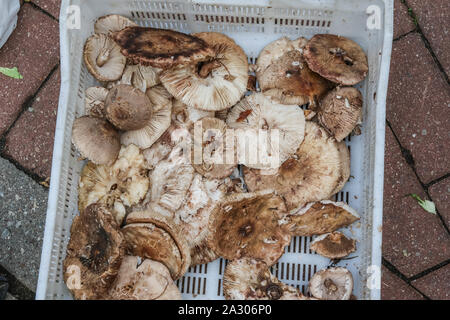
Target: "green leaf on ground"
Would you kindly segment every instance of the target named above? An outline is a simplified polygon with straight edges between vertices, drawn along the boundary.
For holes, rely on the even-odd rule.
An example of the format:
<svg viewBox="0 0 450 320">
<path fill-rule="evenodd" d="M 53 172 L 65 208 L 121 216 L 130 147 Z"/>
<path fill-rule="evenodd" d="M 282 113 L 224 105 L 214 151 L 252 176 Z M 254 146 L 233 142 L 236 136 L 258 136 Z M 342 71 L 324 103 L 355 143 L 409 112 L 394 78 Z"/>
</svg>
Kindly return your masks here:
<svg viewBox="0 0 450 320">
<path fill-rule="evenodd" d="M 8 68 L 0 67 L 0 73 L 1 73 L 9 77 L 17 79 L 23 79 L 23 77 L 19 72 L 17 68 L 17 67 L 12 68 Z"/>
<path fill-rule="evenodd" d="M 436 210 L 434 202 L 427 200 L 423 200 L 416 194 L 412 194 L 408 195 L 415 199 L 424 210 L 430 213 L 435 214 L 436 214 Z"/>
</svg>

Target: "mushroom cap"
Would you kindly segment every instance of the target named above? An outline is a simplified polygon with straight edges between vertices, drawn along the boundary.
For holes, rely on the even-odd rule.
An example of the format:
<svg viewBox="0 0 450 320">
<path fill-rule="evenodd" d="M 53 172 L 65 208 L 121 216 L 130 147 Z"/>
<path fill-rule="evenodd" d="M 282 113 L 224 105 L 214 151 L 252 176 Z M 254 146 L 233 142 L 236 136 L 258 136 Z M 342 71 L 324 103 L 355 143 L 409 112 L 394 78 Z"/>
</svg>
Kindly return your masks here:
<svg viewBox="0 0 450 320">
<path fill-rule="evenodd" d="M 85 91 L 85 114 L 94 117 L 105 118 L 105 104 L 106 98 L 109 92 L 109 90 L 103 87 L 96 86 L 90 87 Z"/>
<path fill-rule="evenodd" d="M 320 100 L 325 93 L 334 86 L 333 84 L 316 73 L 312 72 L 307 65 L 303 57 L 303 48 L 306 44 L 306 39 L 302 38 L 295 40 L 287 40 L 284 38 L 277 40 L 276 50 L 263 50 L 258 58 L 258 62 L 262 55 L 264 59 L 262 63 L 258 63 L 258 67 L 257 78 L 262 92 L 275 101 L 284 104 L 295 104 L 302 105 L 308 103 L 315 104 L 315 101 Z M 268 47 L 274 47 L 270 43 Z M 269 55 L 269 58 L 264 56 Z M 267 66 L 265 64 L 269 62 Z"/>
<path fill-rule="evenodd" d="M 124 239 L 111 213 L 103 206 L 99 204 L 92 204 L 85 209 L 80 215 L 75 217 L 70 230 L 71 236 L 67 248 L 66 256 L 63 265 L 64 280 L 76 299 L 103 299 L 109 287 L 113 282 L 120 267 L 122 259 L 125 253 L 125 244 Z M 79 275 L 80 287 L 77 287 L 71 280 L 73 275 Z"/>
<path fill-rule="evenodd" d="M 306 236 L 319 235 L 335 231 L 340 228 L 345 227 L 360 219 L 360 218 L 356 211 L 346 204 L 342 202 L 335 202 L 327 200 L 324 200 L 319 202 L 310 203 L 296 212 L 289 215 L 289 225 L 290 233 L 294 236 Z"/>
<path fill-rule="evenodd" d="M 325 78 L 336 83 L 350 86 L 359 83 L 367 76 L 368 70 L 368 62 L 367 57 L 362 48 L 355 42 L 347 38 L 330 34 L 317 34 L 310 39 L 304 50 L 304 56 L 310 69 Z"/>
<path fill-rule="evenodd" d="M 173 104 L 172 115 L 172 121 L 178 124 L 183 125 L 187 128 L 191 128 L 195 122 L 202 119 L 206 117 L 214 117 L 215 114 L 214 111 L 208 111 L 202 110 L 186 105 L 180 101 L 175 99 Z"/>
<path fill-rule="evenodd" d="M 330 233 L 324 234 L 317 237 L 310 243 L 310 249 L 316 252 L 321 255 L 330 259 L 339 259 L 345 257 L 356 250 L 356 240 L 347 238 L 343 233 L 334 231 Z"/>
<path fill-rule="evenodd" d="M 288 37 L 283 37 L 266 45 L 260 53 L 257 60 L 256 65 L 256 71 L 257 75 L 262 73 L 277 60 L 283 56 L 287 52 L 296 50 L 302 53 L 307 41 L 303 36 L 291 41 Z"/>
<path fill-rule="evenodd" d="M 270 273 L 269 266 L 262 260 L 245 257 L 234 260 L 228 263 L 225 269 L 223 280 L 223 288 L 225 299 L 230 300 L 307 300 L 298 289 L 280 282 L 277 278 Z"/>
<path fill-rule="evenodd" d="M 341 160 L 341 174 L 337 185 L 333 191 L 332 190 L 332 194 L 336 194 L 342 190 L 348 180 L 350 176 L 350 153 L 349 149 L 345 143 L 346 142 L 342 141 L 338 143 L 338 147 Z"/>
<path fill-rule="evenodd" d="M 177 279 L 182 276 L 183 260 L 180 250 L 177 244 L 170 234 L 163 229 L 151 223 L 133 223 L 125 226 L 122 230 L 122 232 L 126 241 L 129 253 L 147 259 L 151 259 L 162 263 L 169 269 L 172 279 Z"/>
<path fill-rule="evenodd" d="M 210 117 L 205 117 L 198 121 L 194 124 L 193 133 L 194 139 L 192 149 L 192 165 L 195 170 L 203 176 L 210 179 L 221 179 L 231 175 L 237 164 L 235 160 L 234 137 L 228 137 L 227 126 L 225 122 L 219 119 Z M 230 139 L 233 140 L 230 144 Z"/>
<path fill-rule="evenodd" d="M 248 65 L 247 58 L 244 51 L 230 38 L 222 34 L 213 32 L 198 33 L 193 35 L 203 40 L 213 49 L 213 55 L 209 60 L 196 64 L 182 65 L 163 71 L 160 77 L 161 81 L 168 91 L 177 99 L 189 106 L 200 109 L 210 111 L 216 111 L 229 108 L 240 100 L 246 91 L 248 76 Z"/>
<path fill-rule="evenodd" d="M 123 55 L 136 64 L 149 65 L 158 68 L 167 68 L 179 64 L 187 64 L 205 60 L 208 57 L 213 55 L 213 52 L 206 42 L 194 36 L 171 30 L 149 28 L 147 27 L 131 26 L 114 33 L 112 36 L 114 40 L 120 47 Z"/>
<path fill-rule="evenodd" d="M 123 29 L 129 26 L 136 26 L 138 25 L 128 18 L 127 17 L 115 14 L 110 14 L 98 18 L 94 25 L 94 32 L 98 34 L 102 33 L 108 35 L 112 33 Z"/>
<path fill-rule="evenodd" d="M 97 164 L 101 164 L 110 165 L 116 160 L 120 150 L 120 144 L 119 135 L 115 128 L 104 119 L 88 116 L 83 116 L 74 120 L 72 130 L 72 142 L 80 153 L 82 157 L 86 158 Z"/>
<path fill-rule="evenodd" d="M 341 141 L 351 133 L 357 125 L 362 123 L 362 111 L 363 99 L 362 95 L 358 89 L 351 87 L 338 87 L 326 95 L 320 103 L 320 106 L 318 112 L 318 121 L 337 141 Z"/>
<path fill-rule="evenodd" d="M 309 290 L 312 295 L 316 298 L 323 300 L 349 300 L 351 296 L 353 288 L 353 278 L 351 273 L 347 269 L 340 267 L 334 267 L 316 272 L 310 280 L 309 285 Z"/>
<path fill-rule="evenodd" d="M 152 118 L 152 105 L 149 99 L 144 92 L 129 85 L 123 84 L 119 84 L 112 88 L 108 93 L 105 104 L 106 106 L 105 111 L 107 119 L 117 128 L 123 130 L 135 130 L 143 128 Z"/>
<path fill-rule="evenodd" d="M 124 70 L 126 62 L 126 58 L 120 53 L 120 47 L 117 46 L 111 38 L 104 34 L 94 34 L 87 39 L 85 43 L 83 53 L 84 61 L 89 72 L 98 80 L 104 82 L 119 80 Z"/>
<path fill-rule="evenodd" d="M 116 300 L 181 300 L 181 294 L 171 278 L 169 271 L 162 263 L 148 259 L 142 261 L 141 257 L 129 256 L 125 256 L 123 260 L 115 282 L 109 293 L 109 298 Z"/>
<path fill-rule="evenodd" d="M 172 217 L 167 217 L 149 208 L 142 210 L 137 210 L 132 212 L 127 216 L 126 221 L 127 225 L 139 224 L 139 228 L 144 224 L 151 224 L 158 228 L 159 228 L 166 232 L 173 240 L 179 253 L 179 256 L 175 255 L 174 257 L 169 257 L 164 261 L 168 261 L 175 258 L 177 262 L 177 266 L 171 263 L 174 267 L 172 271 L 168 264 L 167 266 L 171 272 L 174 280 L 179 278 L 185 274 L 191 263 L 190 254 L 190 249 L 186 240 L 180 229 L 176 224 Z M 139 234 L 134 234 L 135 238 L 134 242 L 143 248 L 135 253 L 153 255 L 152 251 L 155 255 L 159 254 L 164 255 L 164 253 L 157 253 L 160 248 L 156 244 L 150 251 L 150 247 L 146 245 L 146 241 L 141 239 Z M 154 231 L 148 229 L 141 233 L 144 237 Z M 169 248 L 175 248 L 172 244 Z M 147 250 L 142 246 L 147 246 Z M 145 229 L 140 228 L 142 232 Z"/>
<path fill-rule="evenodd" d="M 156 85 L 149 88 L 147 89 L 146 94 L 147 96 L 150 100 L 153 106 L 153 111 L 156 111 L 155 112 L 160 110 L 166 106 L 173 106 L 173 98 L 167 90 L 161 85 Z"/>
<path fill-rule="evenodd" d="M 288 210 L 291 211 L 303 207 L 306 203 L 329 198 L 336 187 L 341 176 L 341 160 L 337 143 L 324 129 L 314 122 L 306 121 L 305 136 L 303 143 L 299 147 L 294 156 L 285 161 L 278 169 L 275 173 L 268 173 L 262 170 L 250 169 L 244 166 L 244 180 L 250 192 L 272 188 L 285 199 Z"/>
<path fill-rule="evenodd" d="M 78 190 L 78 208 L 81 213 L 88 205 L 95 203 L 100 203 L 105 205 L 114 215 L 119 226 L 126 214 L 126 207 L 132 207 L 138 204 L 145 196 L 149 188 L 150 182 L 148 176 L 148 171 L 145 166 L 145 160 L 140 149 L 133 145 L 126 147 L 122 147 L 118 158 L 112 166 L 96 165 L 89 161 L 82 170 Z"/>
<path fill-rule="evenodd" d="M 238 161 L 248 167 L 257 169 L 270 168 L 276 168 L 292 155 L 294 154 L 304 138 L 305 124 L 304 112 L 297 106 L 292 105 L 290 106 L 278 104 L 271 101 L 261 93 L 253 93 L 242 100 L 231 109 L 227 117 L 227 123 L 230 128 L 244 130 L 244 134 L 237 133 Z M 245 137 L 245 132 L 250 133 L 254 132 L 258 137 L 258 144 L 257 151 L 258 158 L 247 152 L 246 143 L 240 143 Z M 278 142 L 272 142 L 272 136 L 278 133 Z M 261 134 L 267 132 L 267 137 Z M 274 157 L 273 161 L 270 160 L 270 156 Z M 251 141 L 252 146 L 255 142 Z"/>
<path fill-rule="evenodd" d="M 116 85 L 121 84 L 125 84 L 130 85 L 145 92 L 150 88 L 159 84 L 160 84 L 159 76 L 161 69 L 150 67 L 152 66 L 132 65 L 127 65 L 124 70 L 123 74 L 120 80 L 113 83 L 109 83 L 107 87 L 111 88 Z"/>
<path fill-rule="evenodd" d="M 281 256 L 284 252 L 284 247 L 290 243 L 291 238 L 285 228 L 285 224 L 279 223 L 285 218 L 286 208 L 282 198 L 273 194 L 271 190 L 263 192 L 255 193 L 239 193 L 233 194 L 218 203 L 211 214 L 209 221 L 209 236 L 208 241 L 211 248 L 219 255 L 230 260 L 246 257 L 261 259 L 270 266 L 274 264 Z"/>
<path fill-rule="evenodd" d="M 151 119 L 147 122 L 143 128 L 136 130 L 130 130 L 122 133 L 120 139 L 121 143 L 125 145 L 134 144 L 140 147 L 141 149 L 145 149 L 151 147 L 165 131 L 169 128 L 171 121 L 171 116 L 172 104 L 171 102 L 161 107 L 161 105 L 159 110 L 154 110 Z"/>
</svg>

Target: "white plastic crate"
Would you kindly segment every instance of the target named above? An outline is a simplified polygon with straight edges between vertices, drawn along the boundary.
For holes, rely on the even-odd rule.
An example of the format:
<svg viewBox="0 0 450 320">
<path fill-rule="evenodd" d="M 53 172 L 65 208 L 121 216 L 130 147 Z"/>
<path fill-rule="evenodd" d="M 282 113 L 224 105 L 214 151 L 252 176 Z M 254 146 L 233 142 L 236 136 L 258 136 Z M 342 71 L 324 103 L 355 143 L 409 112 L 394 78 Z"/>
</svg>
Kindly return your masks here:
<svg viewBox="0 0 450 320">
<path fill-rule="evenodd" d="M 361 217 L 360 221 L 344 232 L 357 239 L 357 251 L 350 256 L 354 259 L 340 261 L 337 265 L 349 268 L 353 275 L 355 284 L 354 293 L 358 299 L 380 299 L 381 234 L 382 222 L 385 115 L 385 106 L 392 40 L 393 18 L 393 0 L 252 0 L 243 6 L 242 1 L 232 0 L 205 1 L 101 0 L 92 1 L 62 0 L 60 21 L 61 67 L 61 88 L 55 137 L 49 199 L 36 299 L 70 299 L 71 295 L 63 282 L 62 267 L 72 219 L 77 213 L 77 188 L 79 176 L 83 163 L 77 160 L 75 151 L 71 143 L 71 129 L 74 119 L 83 113 L 84 90 L 95 83 L 82 62 L 82 52 L 85 39 L 93 33 L 93 24 L 97 17 L 113 13 L 125 15 L 143 26 L 172 29 L 187 33 L 209 31 L 222 32 L 232 37 L 246 52 L 250 62 L 254 63 L 261 49 L 270 42 L 284 36 L 295 38 L 302 36 L 309 38 L 316 33 L 333 33 L 353 39 L 363 47 L 368 56 L 369 74 L 365 81 L 357 85 L 364 97 L 362 135 L 346 139 L 351 152 L 351 179 L 336 197 L 337 201 L 344 201 L 357 210 Z M 309 251 L 310 237 L 295 237 L 286 252 L 272 269 L 277 278 L 304 291 L 310 278 L 316 271 L 329 265 L 329 260 Z M 191 268 L 177 283 L 185 299 L 223 299 L 222 280 L 226 260 L 219 259 L 211 263 Z"/>
</svg>

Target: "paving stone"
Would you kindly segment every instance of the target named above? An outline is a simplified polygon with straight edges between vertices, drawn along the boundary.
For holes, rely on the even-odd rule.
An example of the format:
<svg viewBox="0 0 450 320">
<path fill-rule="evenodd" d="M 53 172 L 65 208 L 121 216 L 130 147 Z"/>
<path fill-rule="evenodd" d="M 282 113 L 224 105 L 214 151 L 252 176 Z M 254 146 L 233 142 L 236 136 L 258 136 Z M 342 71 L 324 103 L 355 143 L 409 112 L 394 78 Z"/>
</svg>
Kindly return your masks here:
<svg viewBox="0 0 450 320">
<path fill-rule="evenodd" d="M 390 122 L 403 147 L 411 151 L 419 177 L 423 183 L 427 183 L 450 172 L 450 148 L 448 148 L 448 141 L 450 137 L 450 89 L 424 44 L 419 34 L 411 33 L 399 40 L 394 42 L 393 46 L 387 103 L 387 118 Z"/>
<path fill-rule="evenodd" d="M 423 33 L 429 42 L 435 54 L 448 75 L 450 75 L 450 53 L 448 49 L 448 45 L 450 42 L 450 34 L 448 27 L 450 24 L 450 1 L 446 0 L 434 0 L 430 1 L 418 0 L 407 0 L 408 4 L 413 10 Z"/>
<path fill-rule="evenodd" d="M 50 177 L 53 145 L 59 94 L 60 82 L 59 68 L 53 74 L 40 91 L 37 96 L 31 107 L 22 114 L 6 137 L 5 154 L 19 163 L 25 168 L 33 172 L 42 178 Z"/>
<path fill-rule="evenodd" d="M 441 181 L 433 185 L 429 189 L 429 193 L 435 204 L 437 209 L 443 218 L 448 227 L 450 227 L 450 178 Z"/>
<path fill-rule="evenodd" d="M 11 163 L 0 157 L 0 264 L 32 291 L 36 290 L 44 228 L 47 203 L 47 190 L 22 172 L 17 169 Z"/>
<path fill-rule="evenodd" d="M 381 300 L 424 300 L 424 297 L 415 290 L 405 282 L 386 268 L 387 267 L 382 266 L 381 287 Z"/>
<path fill-rule="evenodd" d="M 0 74 L 0 85 L 2 93 L 0 96 L 0 136 L 9 127 L 17 117 L 22 108 L 23 103 L 36 92 L 42 82 L 47 76 L 53 67 L 58 64 L 59 56 L 59 30 L 58 23 L 48 16 L 28 4 L 24 4 L 20 9 L 17 27 L 3 47 L 0 50 L 0 66 L 12 68 L 17 66 L 24 79 L 13 79 Z"/>
<path fill-rule="evenodd" d="M 390 129 L 386 129 L 385 162 L 384 202 L 383 223 L 383 256 L 403 274 L 409 278 L 450 258 L 450 238 L 437 216 L 427 212 L 420 207 L 415 199 L 407 195 L 413 193 L 417 194 L 423 199 L 427 197 L 412 170 L 401 155 L 401 151 Z"/>
<path fill-rule="evenodd" d="M 49 13 L 54 17 L 57 19 L 59 19 L 60 12 L 61 0 L 32 0 L 32 2 L 41 8 Z"/>
<path fill-rule="evenodd" d="M 436 270 L 412 282 L 414 286 L 430 298 L 434 300 L 450 300 L 450 264 L 447 265 Z"/>
<path fill-rule="evenodd" d="M 398 38 L 398 37 L 407 33 L 415 29 L 415 25 L 411 17 L 409 16 L 407 7 L 403 4 L 401 0 L 394 0 L 394 39 Z"/>
</svg>

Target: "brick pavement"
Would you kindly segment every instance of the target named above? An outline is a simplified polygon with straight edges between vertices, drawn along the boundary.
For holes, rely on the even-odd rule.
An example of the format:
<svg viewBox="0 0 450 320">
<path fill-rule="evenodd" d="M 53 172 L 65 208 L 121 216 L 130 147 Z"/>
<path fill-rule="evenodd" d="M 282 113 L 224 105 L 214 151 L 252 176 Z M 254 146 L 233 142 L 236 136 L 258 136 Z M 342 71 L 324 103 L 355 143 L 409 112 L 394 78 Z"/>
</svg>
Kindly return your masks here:
<svg viewBox="0 0 450 320">
<path fill-rule="evenodd" d="M 387 106 L 387 113 L 383 237 L 382 299 L 450 299 L 450 239 L 449 235 L 450 217 L 449 201 L 450 187 L 450 150 L 448 143 L 450 136 L 450 87 L 448 78 L 449 68 L 449 22 L 450 2 L 446 0 L 395 0 L 394 27 L 394 38 Z M 19 15 L 19 24 L 8 42 L 0 51 L 0 65 L 8 67 L 17 66 L 24 76 L 24 80 L 13 80 L 0 75 L 0 164 L 9 171 L 8 179 L 0 182 L 0 197 L 9 197 L 8 206 L 0 207 L 0 233 L 16 251 L 10 259 L 0 259 L 0 273 L 7 273 L 13 283 L 10 297 L 29 298 L 35 290 L 42 232 L 47 188 L 38 184 L 50 176 L 51 152 L 56 118 L 59 89 L 59 59 L 58 26 L 59 0 L 34 0 L 24 2 Z M 412 198 L 404 196 L 414 193 L 435 202 L 439 214 L 433 215 L 422 210 Z M 17 201 L 25 202 L 24 208 L 15 212 L 20 218 L 13 224 L 5 218 Z M 12 240 L 15 228 L 19 233 L 28 228 L 33 240 L 29 243 L 24 239 Z M 30 225 L 24 212 L 35 214 L 34 226 Z M 12 176 L 23 182 L 16 185 L 5 183 Z M 29 191 L 35 194 L 33 202 L 22 195 Z M 23 272 L 24 265 L 29 272 Z M 22 259 L 25 254 L 29 260 Z"/>
</svg>

